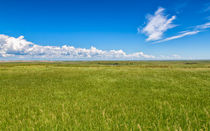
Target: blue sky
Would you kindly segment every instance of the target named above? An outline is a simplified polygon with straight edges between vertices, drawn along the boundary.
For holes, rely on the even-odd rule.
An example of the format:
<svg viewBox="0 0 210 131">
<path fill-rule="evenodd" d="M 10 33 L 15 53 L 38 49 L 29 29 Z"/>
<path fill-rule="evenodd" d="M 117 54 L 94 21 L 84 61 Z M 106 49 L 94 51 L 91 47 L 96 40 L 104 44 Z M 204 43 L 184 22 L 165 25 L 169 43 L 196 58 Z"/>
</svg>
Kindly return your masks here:
<svg viewBox="0 0 210 131">
<path fill-rule="evenodd" d="M 38 58 L 43 59 L 95 59 L 183 59 L 210 59 L 210 0 L 178 0 L 174 1 L 170 0 L 95 0 L 9 0 L 1 0 L 0 9 L 0 14 L 1 18 L 0 23 L 0 59 L 34 59 Z M 63 47 L 65 44 L 68 48 Z"/>
</svg>

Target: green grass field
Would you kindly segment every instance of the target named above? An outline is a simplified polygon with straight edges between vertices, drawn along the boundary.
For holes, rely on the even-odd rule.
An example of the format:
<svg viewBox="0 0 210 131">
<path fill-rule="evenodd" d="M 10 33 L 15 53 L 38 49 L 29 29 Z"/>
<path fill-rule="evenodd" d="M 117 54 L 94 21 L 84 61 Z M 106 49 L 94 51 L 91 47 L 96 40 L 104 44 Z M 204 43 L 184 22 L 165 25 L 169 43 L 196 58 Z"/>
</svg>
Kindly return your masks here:
<svg viewBox="0 0 210 131">
<path fill-rule="evenodd" d="M 106 61 L 96 61 L 94 62 L 27 62 L 20 62 L 0 63 L 0 130 L 4 131 L 9 130 L 15 131 L 20 130 L 84 130 L 99 130 L 103 131 L 108 130 L 168 130 L 172 131 L 179 130 L 210 130 L 210 61 L 144 61 L 140 62 Z"/>
</svg>

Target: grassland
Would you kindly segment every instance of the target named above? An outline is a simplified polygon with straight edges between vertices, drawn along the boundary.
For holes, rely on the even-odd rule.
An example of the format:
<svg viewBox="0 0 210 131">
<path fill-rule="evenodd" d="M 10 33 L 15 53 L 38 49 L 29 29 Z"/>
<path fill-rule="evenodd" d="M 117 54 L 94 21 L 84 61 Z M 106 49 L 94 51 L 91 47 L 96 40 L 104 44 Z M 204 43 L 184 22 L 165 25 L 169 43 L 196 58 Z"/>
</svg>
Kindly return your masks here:
<svg viewBox="0 0 210 131">
<path fill-rule="evenodd" d="M 210 130 L 210 61 L 181 61 L 177 62 L 173 61 L 157 61 L 127 62 L 117 61 L 113 62 L 107 61 L 96 61 L 94 62 L 20 62 L 0 63 L 0 130 L 4 131 L 9 130 L 68 130 L 127 130 Z"/>
</svg>

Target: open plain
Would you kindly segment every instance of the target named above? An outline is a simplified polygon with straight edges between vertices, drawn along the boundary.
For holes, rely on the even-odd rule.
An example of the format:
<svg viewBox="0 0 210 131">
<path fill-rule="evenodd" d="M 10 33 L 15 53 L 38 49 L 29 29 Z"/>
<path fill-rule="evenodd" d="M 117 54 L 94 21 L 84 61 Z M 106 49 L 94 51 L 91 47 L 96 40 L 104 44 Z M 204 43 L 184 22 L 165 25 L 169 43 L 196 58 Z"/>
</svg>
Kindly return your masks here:
<svg viewBox="0 0 210 131">
<path fill-rule="evenodd" d="M 6 62 L 0 63 L 0 129 L 3 130 L 95 130 L 186 130 L 210 130 L 210 61 L 91 61 L 87 62 L 83 61 L 74 62 Z"/>
</svg>

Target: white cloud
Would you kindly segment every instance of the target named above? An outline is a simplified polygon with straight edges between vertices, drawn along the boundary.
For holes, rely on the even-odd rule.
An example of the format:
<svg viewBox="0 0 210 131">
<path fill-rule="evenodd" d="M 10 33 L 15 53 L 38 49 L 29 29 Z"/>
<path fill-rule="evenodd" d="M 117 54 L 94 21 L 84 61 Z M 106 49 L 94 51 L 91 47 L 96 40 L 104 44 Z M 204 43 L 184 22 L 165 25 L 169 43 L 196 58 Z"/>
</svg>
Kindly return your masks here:
<svg viewBox="0 0 210 131">
<path fill-rule="evenodd" d="M 144 28 L 143 29 L 139 28 L 137 28 L 138 33 L 142 33 L 148 36 L 149 37 L 145 40 L 148 41 L 156 41 L 153 43 L 158 43 L 163 42 L 180 38 L 187 36 L 194 35 L 205 30 L 206 29 L 210 28 L 210 22 L 208 22 L 204 24 L 195 26 L 193 30 L 189 31 L 184 31 L 180 32 L 180 34 L 166 38 L 162 39 L 164 32 L 165 32 L 169 29 L 173 28 L 177 25 L 172 24 L 173 20 L 177 19 L 176 18 L 176 16 L 173 16 L 170 18 L 167 17 L 169 16 L 164 14 L 165 9 L 160 7 L 155 13 L 154 15 L 149 15 L 147 16 L 148 22 Z M 209 11 L 209 6 L 204 10 Z M 210 19 L 209 17 L 208 19 Z"/>
<path fill-rule="evenodd" d="M 206 29 L 210 28 L 210 22 L 207 22 L 207 23 L 200 25 L 196 26 L 196 29 Z"/>
<path fill-rule="evenodd" d="M 178 60 L 185 59 L 179 55 L 175 54 L 172 55 L 168 56 L 162 55 L 161 54 L 158 58 L 162 60 Z"/>
<path fill-rule="evenodd" d="M 175 54 L 171 56 L 174 57 L 175 59 L 179 59 L 183 58 L 179 55 Z"/>
<path fill-rule="evenodd" d="M 154 56 L 145 54 L 142 52 L 138 52 L 130 54 L 126 54 L 124 51 L 120 50 L 107 50 L 109 51 L 96 49 L 95 47 L 91 47 L 90 49 L 82 48 L 76 48 L 72 46 L 62 45 L 64 46 L 41 46 L 25 40 L 23 36 L 16 38 L 5 35 L 0 35 L 0 57 L 5 58 L 11 57 L 18 58 L 41 58 L 47 59 L 51 58 L 62 59 L 151 59 L 155 58 Z"/>
<path fill-rule="evenodd" d="M 194 35 L 200 32 L 201 31 L 186 31 L 188 32 L 185 31 L 180 34 L 175 36 L 169 37 L 159 41 L 153 43 L 158 43 L 167 41 L 180 38 L 191 35 Z"/>
<path fill-rule="evenodd" d="M 195 26 L 194 29 L 195 30 L 189 31 L 182 31 L 181 34 L 174 36 L 163 39 L 155 42 L 153 43 L 157 43 L 166 42 L 167 41 L 176 39 L 181 38 L 187 36 L 198 34 L 200 32 L 204 31 L 206 29 L 210 28 L 210 22 L 207 22 L 207 23 L 200 25 Z"/>
<path fill-rule="evenodd" d="M 168 16 L 164 14 L 164 10 L 166 9 L 162 8 L 158 8 L 158 10 L 156 11 L 154 15 L 149 15 L 147 16 L 148 22 L 146 26 L 141 30 L 142 29 L 138 28 L 138 32 L 140 32 L 145 34 L 149 37 L 145 40 L 150 41 L 152 41 L 161 39 L 163 35 L 163 33 L 167 31 L 167 30 L 172 28 L 176 26 L 177 25 L 172 24 L 173 20 L 175 20 L 176 16 L 172 16 L 171 18 L 168 18 Z"/>
</svg>

